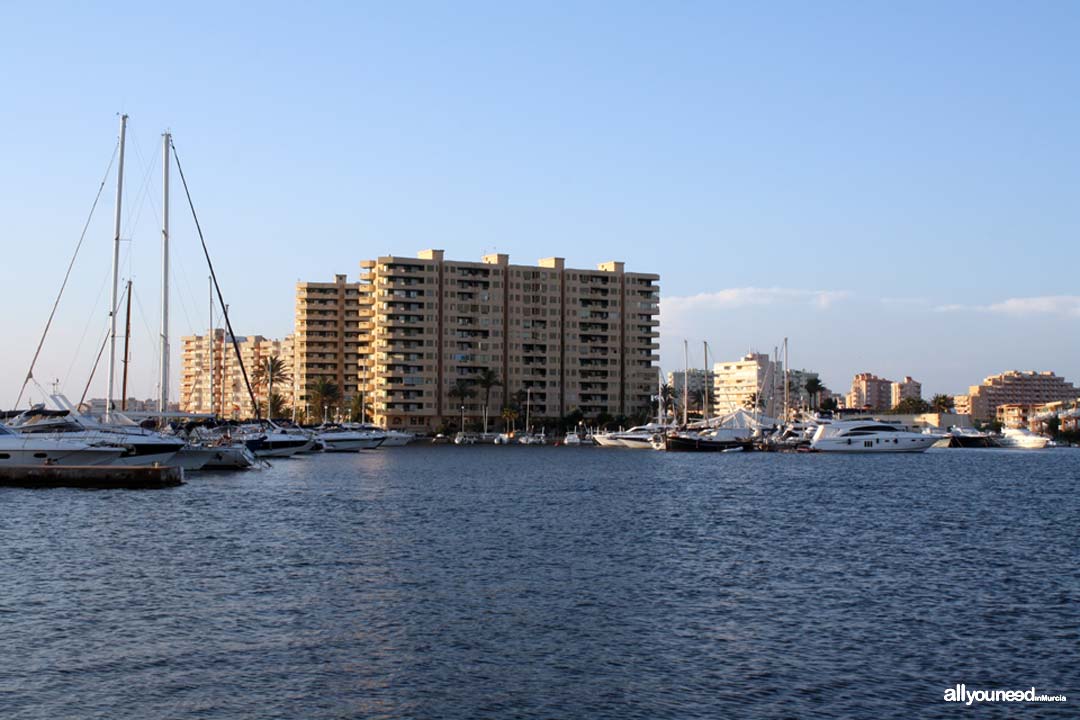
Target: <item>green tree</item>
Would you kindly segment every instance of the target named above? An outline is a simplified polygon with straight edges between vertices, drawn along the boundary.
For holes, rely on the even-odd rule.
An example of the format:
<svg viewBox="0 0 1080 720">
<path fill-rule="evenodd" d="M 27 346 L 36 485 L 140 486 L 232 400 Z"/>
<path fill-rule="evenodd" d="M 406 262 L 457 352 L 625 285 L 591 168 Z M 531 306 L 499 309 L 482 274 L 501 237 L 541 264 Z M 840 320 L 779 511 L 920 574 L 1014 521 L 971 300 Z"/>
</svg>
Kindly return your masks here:
<svg viewBox="0 0 1080 720">
<path fill-rule="evenodd" d="M 285 405 L 284 398 L 277 393 L 273 393 L 269 396 L 268 403 L 268 418 L 281 417 L 284 413 Z"/>
<path fill-rule="evenodd" d="M 260 392 L 264 387 L 267 392 L 267 416 L 271 417 L 282 412 L 279 407 L 276 414 L 270 401 L 274 385 L 280 386 L 293 381 L 287 367 L 281 358 L 275 356 L 267 358 L 258 364 L 254 370 L 252 378 Z"/>
<path fill-rule="evenodd" d="M 806 382 L 804 388 L 808 396 L 810 408 L 815 410 L 817 406 L 817 399 L 820 393 L 825 387 L 818 377 L 809 377 Z"/>
<path fill-rule="evenodd" d="M 504 385 L 496 372 L 490 368 L 486 368 L 476 377 L 476 383 L 480 388 L 484 390 L 484 407 L 488 408 L 490 404 L 490 396 L 492 388 Z"/>
<path fill-rule="evenodd" d="M 572 432 L 576 429 L 578 425 L 584 421 L 584 416 L 581 410 L 575 407 L 572 411 L 562 418 L 561 425 L 564 432 Z"/>
<path fill-rule="evenodd" d="M 308 386 L 308 393 L 309 403 L 315 410 L 314 415 L 321 420 L 330 414 L 330 409 L 335 406 L 341 399 L 340 388 L 334 383 L 321 377 L 312 381 Z"/>
<path fill-rule="evenodd" d="M 920 414 L 930 412 L 932 406 L 928 402 L 920 398 L 904 398 L 895 406 L 890 410 L 890 414 Z"/>
<path fill-rule="evenodd" d="M 465 405 L 467 400 L 475 396 L 476 392 L 473 386 L 473 381 L 463 378 L 457 380 L 454 385 L 448 392 L 448 397 L 453 401 L 455 401 L 455 405 L 461 407 Z M 464 431 L 464 426 L 460 430 Z"/>
<path fill-rule="evenodd" d="M 930 402 L 933 411 L 940 413 L 948 413 L 952 411 L 954 406 L 954 401 L 953 397 L 946 394 L 935 394 Z"/>
<path fill-rule="evenodd" d="M 819 408 L 822 411 L 834 411 L 838 409 L 838 402 L 835 398 L 831 397 L 821 401 Z"/>
<path fill-rule="evenodd" d="M 743 400 L 743 407 L 750 411 L 754 411 L 760 409 L 760 403 L 758 393 L 751 393 Z"/>
<path fill-rule="evenodd" d="M 1048 419 L 1046 422 L 1045 434 L 1053 438 L 1057 438 L 1060 434 L 1061 422 L 1058 417 L 1055 416 Z"/>
<path fill-rule="evenodd" d="M 373 416 L 373 405 L 370 397 L 370 393 L 362 393 L 358 391 L 351 399 L 349 412 L 350 422 L 363 422 Z"/>
<path fill-rule="evenodd" d="M 504 421 L 504 430 L 508 429 L 511 432 L 513 432 L 515 422 L 518 417 L 518 412 L 514 407 L 506 406 L 502 409 L 501 416 Z"/>
</svg>

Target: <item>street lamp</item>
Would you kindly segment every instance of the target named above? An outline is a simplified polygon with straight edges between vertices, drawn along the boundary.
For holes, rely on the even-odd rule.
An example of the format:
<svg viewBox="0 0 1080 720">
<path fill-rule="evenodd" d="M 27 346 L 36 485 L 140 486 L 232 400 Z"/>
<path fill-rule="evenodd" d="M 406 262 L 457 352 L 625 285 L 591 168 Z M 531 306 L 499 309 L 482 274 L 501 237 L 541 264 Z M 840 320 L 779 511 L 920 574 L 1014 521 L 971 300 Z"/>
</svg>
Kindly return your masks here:
<svg viewBox="0 0 1080 720">
<path fill-rule="evenodd" d="M 461 421 L 460 428 L 461 432 L 464 432 L 464 422 L 465 405 L 461 405 Z"/>
</svg>

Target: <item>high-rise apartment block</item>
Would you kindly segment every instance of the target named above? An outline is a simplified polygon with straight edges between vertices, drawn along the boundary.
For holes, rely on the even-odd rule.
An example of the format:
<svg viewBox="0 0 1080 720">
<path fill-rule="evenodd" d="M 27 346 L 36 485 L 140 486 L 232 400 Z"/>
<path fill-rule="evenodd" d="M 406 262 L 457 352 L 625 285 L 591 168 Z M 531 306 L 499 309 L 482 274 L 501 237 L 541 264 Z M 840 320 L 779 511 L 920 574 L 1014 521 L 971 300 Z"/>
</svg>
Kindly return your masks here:
<svg viewBox="0 0 1080 720">
<path fill-rule="evenodd" d="M 358 369 L 360 344 L 367 342 L 368 336 L 361 331 L 368 329 L 361 315 L 361 283 L 347 282 L 346 275 L 338 274 L 333 282 L 298 282 L 296 288 L 295 327 L 295 382 L 298 407 L 321 417 L 328 408 L 311 408 L 313 388 L 320 380 L 336 386 L 340 398 L 339 409 L 346 407 L 358 390 Z"/>
<path fill-rule="evenodd" d="M 360 390 L 372 400 L 375 423 L 427 432 L 462 414 L 477 419 L 485 408 L 493 420 L 507 404 L 527 404 L 534 417 L 561 417 L 577 409 L 587 417 L 625 415 L 647 411 L 656 386 L 658 354 L 658 275 L 625 272 L 622 262 L 603 263 L 595 270 L 567 269 L 562 258 L 545 258 L 536 266 L 511 265 L 506 254 L 485 255 L 480 262 L 448 261 L 441 250 L 426 250 L 415 257 L 387 256 L 362 262 L 357 294 L 356 356 L 353 364 Z M 315 360 L 301 349 L 302 334 L 297 327 L 298 361 L 304 378 L 303 363 Z M 350 357 L 345 352 L 340 361 L 347 366 Z"/>
<path fill-rule="evenodd" d="M 959 395 L 954 398 L 956 412 L 970 415 L 973 420 L 983 422 L 995 420 L 999 405 L 1030 405 L 1080 399 L 1080 389 L 1051 372 L 1019 371 L 1014 370 L 985 378 L 980 385 L 970 386 L 968 395 Z"/>
</svg>

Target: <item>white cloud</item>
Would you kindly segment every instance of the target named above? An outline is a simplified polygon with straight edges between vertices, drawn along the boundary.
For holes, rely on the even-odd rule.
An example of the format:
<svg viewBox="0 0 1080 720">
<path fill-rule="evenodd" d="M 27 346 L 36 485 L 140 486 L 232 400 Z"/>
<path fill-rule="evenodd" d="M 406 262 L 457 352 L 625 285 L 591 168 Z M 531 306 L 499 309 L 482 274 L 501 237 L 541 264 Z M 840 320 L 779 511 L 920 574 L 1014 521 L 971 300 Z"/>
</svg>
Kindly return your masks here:
<svg viewBox="0 0 1080 720">
<path fill-rule="evenodd" d="M 742 288 L 730 288 L 708 293 L 703 293 L 691 296 L 670 296 L 661 298 L 662 312 L 666 314 L 678 314 L 702 311 L 711 311 L 744 307 L 785 304 L 808 304 L 823 310 L 830 308 L 834 303 L 850 298 L 851 292 L 841 290 L 810 290 L 774 287 L 770 288 L 746 287 Z"/>
<path fill-rule="evenodd" d="M 984 312 L 1006 314 L 1016 316 L 1045 315 L 1062 315 L 1068 317 L 1080 318 L 1080 296 L 1068 295 L 1058 295 L 1056 296 L 1043 296 L 1007 299 L 1003 301 L 986 305 L 973 305 L 951 304 L 938 306 L 934 309 L 939 312 Z"/>
<path fill-rule="evenodd" d="M 893 306 L 924 306 L 930 304 L 930 300 L 925 297 L 911 296 L 913 297 L 882 297 L 879 301 L 883 304 Z"/>
</svg>

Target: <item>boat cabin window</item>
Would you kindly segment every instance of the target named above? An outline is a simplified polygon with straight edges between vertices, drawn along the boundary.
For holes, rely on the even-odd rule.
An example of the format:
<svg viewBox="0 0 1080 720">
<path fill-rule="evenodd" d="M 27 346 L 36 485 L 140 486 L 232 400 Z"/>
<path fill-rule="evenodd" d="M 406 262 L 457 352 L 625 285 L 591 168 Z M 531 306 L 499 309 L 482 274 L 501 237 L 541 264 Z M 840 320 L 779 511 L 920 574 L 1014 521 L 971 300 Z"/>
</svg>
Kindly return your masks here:
<svg viewBox="0 0 1080 720">
<path fill-rule="evenodd" d="M 878 424 L 874 425 L 868 425 L 860 426 L 849 431 L 849 435 L 860 432 L 897 432 L 901 431 L 901 428 L 892 425 L 882 424 Z"/>
</svg>

